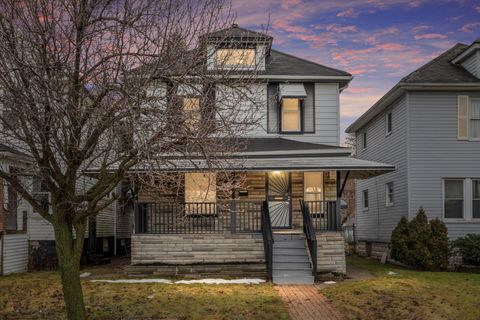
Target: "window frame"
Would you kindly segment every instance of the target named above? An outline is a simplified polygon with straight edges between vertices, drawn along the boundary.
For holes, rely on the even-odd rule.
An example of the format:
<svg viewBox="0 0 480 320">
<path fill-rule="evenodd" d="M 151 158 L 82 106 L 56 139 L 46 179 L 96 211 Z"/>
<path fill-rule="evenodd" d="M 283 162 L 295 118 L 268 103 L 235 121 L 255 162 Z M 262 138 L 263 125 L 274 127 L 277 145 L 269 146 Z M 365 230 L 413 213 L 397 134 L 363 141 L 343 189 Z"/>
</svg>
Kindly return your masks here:
<svg viewBox="0 0 480 320">
<path fill-rule="evenodd" d="M 395 205 L 394 192 L 394 182 L 392 181 L 385 184 L 385 206 L 388 207 L 392 207 Z M 389 187 L 391 184 L 391 191 L 390 193 Z M 391 200 L 390 198 L 391 195 Z"/>
<path fill-rule="evenodd" d="M 368 211 L 369 209 L 369 191 L 368 189 L 364 189 L 363 191 L 362 189 L 362 205 L 363 211 Z M 366 206 L 364 205 L 367 204 Z"/>
<path fill-rule="evenodd" d="M 300 127 L 298 131 L 285 131 L 283 128 L 283 100 L 282 98 L 279 102 L 279 112 L 279 133 L 284 134 L 304 134 L 304 110 L 303 112 L 304 106 L 304 98 L 297 98 L 291 97 L 293 98 L 284 98 L 287 99 L 294 99 L 298 100 L 298 105 L 299 111 L 298 109 L 299 119 L 299 127 Z M 288 112 L 296 112 L 298 111 L 293 111 L 289 110 Z"/>
<path fill-rule="evenodd" d="M 474 206 L 473 205 L 474 201 L 480 201 L 480 197 L 478 198 L 474 198 L 474 189 L 473 187 L 474 181 L 479 181 L 480 184 L 480 178 L 472 178 L 470 179 L 471 183 L 471 200 L 470 198 L 471 206 L 471 220 L 476 222 L 480 221 L 480 217 L 474 217 L 473 214 L 473 210 Z"/>
<path fill-rule="evenodd" d="M 200 96 L 196 95 L 181 95 L 183 96 L 179 96 L 179 97 L 181 101 L 181 108 L 183 123 L 189 130 L 195 132 L 199 131 L 202 126 L 203 117 L 202 116 L 202 100 Z M 189 117 L 186 117 L 185 103 L 185 99 L 191 99 L 189 100 L 198 99 L 198 119 L 197 123 L 195 123 L 193 118 Z M 193 108 L 191 109 L 187 112 L 192 113 Z"/>
<path fill-rule="evenodd" d="M 468 121 L 467 125 L 468 139 L 471 141 L 480 141 L 480 135 L 475 137 L 473 136 L 472 131 L 472 121 L 479 121 L 480 123 L 480 116 L 475 118 L 472 117 L 472 112 L 473 108 L 472 107 L 472 103 L 475 99 L 476 102 L 477 100 L 480 105 L 480 97 L 478 96 L 469 96 L 468 99 Z"/>
<path fill-rule="evenodd" d="M 385 124 L 386 132 L 386 136 L 388 136 L 392 134 L 393 130 L 393 118 L 392 111 L 388 111 L 390 112 L 387 112 L 385 117 L 386 121 L 386 126 Z"/>
<path fill-rule="evenodd" d="M 362 150 L 366 150 L 367 148 L 367 131 L 363 131 L 365 132 L 362 132 Z"/>
<path fill-rule="evenodd" d="M 325 201 L 325 185 L 324 180 L 325 180 L 324 176 L 324 172 L 314 171 L 310 172 L 304 172 L 303 175 L 303 197 L 304 201 L 312 201 L 312 200 L 306 200 L 306 195 L 316 195 L 320 194 L 321 195 L 321 199 L 319 200 L 313 200 L 315 201 Z M 321 178 L 321 188 L 320 192 L 307 192 L 305 188 L 306 186 L 305 182 L 306 180 L 306 175 L 311 173 L 320 174 Z"/>
<path fill-rule="evenodd" d="M 257 50 L 256 46 L 250 47 L 249 46 L 243 47 L 230 47 L 226 46 L 228 47 L 221 47 L 216 49 L 215 52 L 215 64 L 216 68 L 220 68 L 226 70 L 238 68 L 238 69 L 249 70 L 254 69 L 256 68 L 258 64 L 257 57 Z M 219 51 L 221 51 L 222 50 L 252 50 L 253 52 L 253 64 L 233 64 L 219 63 Z"/>
<path fill-rule="evenodd" d="M 447 177 L 449 178 L 443 178 L 442 181 L 442 218 L 444 221 L 453 222 L 463 222 L 468 221 L 466 215 L 466 205 L 467 201 L 466 196 L 466 180 L 467 179 L 463 178 Z M 462 200 L 462 218 L 449 218 L 445 216 L 446 211 L 445 208 L 447 198 L 445 193 L 446 189 L 445 185 L 447 181 L 462 181 L 462 190 L 463 196 L 461 200 Z M 458 199 L 454 199 L 450 198 L 449 200 L 460 200 Z"/>
</svg>

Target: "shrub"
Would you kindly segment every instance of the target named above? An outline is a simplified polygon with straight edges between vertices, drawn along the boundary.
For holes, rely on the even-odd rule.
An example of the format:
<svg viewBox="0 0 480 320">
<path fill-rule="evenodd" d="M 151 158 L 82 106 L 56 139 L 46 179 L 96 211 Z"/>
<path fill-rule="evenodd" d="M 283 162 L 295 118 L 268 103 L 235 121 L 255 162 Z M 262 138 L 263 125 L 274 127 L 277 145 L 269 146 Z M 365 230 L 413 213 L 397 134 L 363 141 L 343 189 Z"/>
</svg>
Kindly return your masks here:
<svg viewBox="0 0 480 320">
<path fill-rule="evenodd" d="M 444 223 L 438 219 L 434 219 L 429 223 L 424 210 L 420 208 L 415 218 L 409 222 L 405 217 L 402 217 L 397 226 L 392 232 L 391 243 L 391 257 L 396 260 L 417 269 L 426 270 L 445 270 L 448 266 L 448 261 L 450 254 L 448 239 L 448 232 Z"/>
<path fill-rule="evenodd" d="M 457 249 L 460 253 L 462 257 L 463 263 L 473 265 L 480 266 L 480 234 L 467 234 L 465 237 L 459 238 L 453 242 L 453 247 Z"/>
</svg>

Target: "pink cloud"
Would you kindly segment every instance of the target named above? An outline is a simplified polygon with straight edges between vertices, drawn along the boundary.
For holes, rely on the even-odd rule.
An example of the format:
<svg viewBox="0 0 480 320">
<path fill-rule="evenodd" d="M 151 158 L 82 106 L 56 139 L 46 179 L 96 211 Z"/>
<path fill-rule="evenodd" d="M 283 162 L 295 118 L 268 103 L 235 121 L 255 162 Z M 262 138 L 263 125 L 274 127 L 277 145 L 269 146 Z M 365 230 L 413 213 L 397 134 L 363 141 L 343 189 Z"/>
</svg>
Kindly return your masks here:
<svg viewBox="0 0 480 320">
<path fill-rule="evenodd" d="M 426 33 L 428 34 L 415 35 L 414 37 L 416 40 L 425 39 L 446 39 L 447 37 L 446 35 L 435 33 Z"/>
<path fill-rule="evenodd" d="M 474 8 L 479 14 L 480 12 L 480 5 L 476 5 Z"/>
<path fill-rule="evenodd" d="M 366 87 L 349 87 L 347 90 L 347 92 L 349 92 L 353 94 L 367 93 L 372 91 L 373 89 L 374 88 Z"/>
<path fill-rule="evenodd" d="M 420 25 L 415 27 L 410 30 L 414 33 L 417 33 L 422 31 L 431 29 L 433 27 L 426 25 Z"/>
<path fill-rule="evenodd" d="M 418 0 L 413 0 L 415 1 L 411 1 L 409 4 L 410 7 L 415 8 L 420 7 L 422 5 L 422 1 Z"/>
<path fill-rule="evenodd" d="M 471 32 L 476 31 L 476 28 L 480 27 L 480 22 L 476 22 L 472 23 L 468 23 L 461 27 L 459 30 L 463 32 Z"/>
<path fill-rule="evenodd" d="M 360 12 L 355 10 L 355 9 L 351 7 L 339 12 L 336 16 L 338 17 L 347 18 L 356 18 L 359 16 Z"/>
<path fill-rule="evenodd" d="M 293 24 L 289 21 L 284 19 L 279 19 L 274 21 L 273 26 L 274 28 L 282 30 L 287 32 L 294 33 L 301 33 L 308 32 L 308 29 L 304 27 Z"/>
</svg>

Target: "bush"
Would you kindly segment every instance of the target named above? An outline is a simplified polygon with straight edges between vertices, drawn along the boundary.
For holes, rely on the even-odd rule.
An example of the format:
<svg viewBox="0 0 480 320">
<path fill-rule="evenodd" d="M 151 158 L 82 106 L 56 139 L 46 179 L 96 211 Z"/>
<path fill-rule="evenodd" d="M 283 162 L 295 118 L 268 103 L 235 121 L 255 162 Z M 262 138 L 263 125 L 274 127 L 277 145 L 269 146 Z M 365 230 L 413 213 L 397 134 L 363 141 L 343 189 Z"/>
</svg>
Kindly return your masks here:
<svg viewBox="0 0 480 320">
<path fill-rule="evenodd" d="M 391 241 L 391 257 L 396 260 L 417 269 L 426 270 L 445 270 L 448 266 L 448 262 L 450 254 L 448 239 L 448 232 L 444 223 L 438 219 L 434 219 L 429 223 L 424 210 L 420 208 L 415 218 L 409 222 L 406 217 L 402 217 L 397 226 L 392 232 Z"/>
<path fill-rule="evenodd" d="M 459 238 L 453 242 L 453 247 L 458 250 L 462 257 L 463 263 L 471 265 L 480 266 L 480 234 L 467 234 L 465 237 Z"/>
</svg>

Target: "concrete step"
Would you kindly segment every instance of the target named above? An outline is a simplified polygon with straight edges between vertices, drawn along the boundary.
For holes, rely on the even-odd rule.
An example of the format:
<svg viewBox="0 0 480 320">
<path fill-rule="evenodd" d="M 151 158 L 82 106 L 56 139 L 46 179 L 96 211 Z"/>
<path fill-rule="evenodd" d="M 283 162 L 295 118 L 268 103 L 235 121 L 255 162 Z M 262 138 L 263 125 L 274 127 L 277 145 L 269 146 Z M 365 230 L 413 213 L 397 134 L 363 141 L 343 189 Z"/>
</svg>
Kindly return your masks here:
<svg viewBox="0 0 480 320">
<path fill-rule="evenodd" d="M 274 276 L 272 280 L 274 284 L 313 284 L 314 282 L 314 278 L 311 274 L 310 276 L 306 276 L 288 277 L 278 277 Z"/>
<path fill-rule="evenodd" d="M 273 276 L 276 277 L 281 277 L 279 276 L 287 277 L 306 276 L 312 275 L 312 271 L 308 268 L 302 268 L 304 269 L 293 270 L 287 269 L 289 270 L 283 269 L 279 269 L 273 270 Z"/>
<path fill-rule="evenodd" d="M 274 241 L 287 241 L 304 239 L 304 235 L 302 234 L 280 234 L 282 233 L 277 234 L 273 233 Z"/>
<path fill-rule="evenodd" d="M 274 250 L 276 248 L 294 248 L 305 249 L 305 242 L 302 240 L 293 240 L 289 241 L 282 241 L 274 242 L 273 246 Z"/>
<path fill-rule="evenodd" d="M 273 270 L 302 270 L 307 269 L 311 270 L 311 264 L 307 261 L 303 261 L 301 262 L 274 262 L 273 266 Z"/>
<path fill-rule="evenodd" d="M 273 252 L 273 256 L 287 255 L 288 256 L 308 256 L 307 252 L 305 247 L 301 248 L 274 248 Z"/>
</svg>

